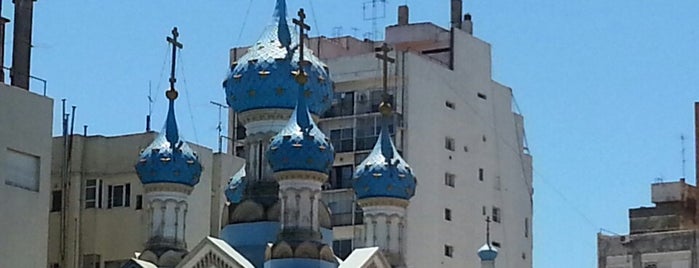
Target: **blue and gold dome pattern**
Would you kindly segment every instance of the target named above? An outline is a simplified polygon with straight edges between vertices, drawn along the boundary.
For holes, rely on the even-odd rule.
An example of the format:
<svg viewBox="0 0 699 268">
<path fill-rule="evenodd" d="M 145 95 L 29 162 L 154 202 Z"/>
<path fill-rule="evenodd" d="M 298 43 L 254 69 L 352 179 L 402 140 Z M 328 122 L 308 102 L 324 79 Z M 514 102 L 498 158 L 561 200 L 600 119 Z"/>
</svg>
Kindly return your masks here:
<svg viewBox="0 0 699 268">
<path fill-rule="evenodd" d="M 299 93 L 298 103 L 287 125 L 276 135 L 272 139 L 267 152 L 267 157 L 272 170 L 276 172 L 294 170 L 299 170 L 314 171 L 327 174 L 334 160 L 334 149 L 330 141 L 314 122 L 305 101 L 309 97 L 308 89 L 303 92 Z"/>
<path fill-rule="evenodd" d="M 202 170 L 202 166 L 198 159 L 197 155 L 181 138 L 179 134 L 174 109 L 174 100 L 177 94 L 175 90 L 171 90 L 167 93 L 169 100 L 169 108 L 164 131 L 145 149 L 140 154 L 139 161 L 135 167 L 137 173 L 140 179 L 143 184 L 162 183 L 175 183 L 190 186 L 195 186 L 199 181 Z"/>
<path fill-rule="evenodd" d="M 372 151 L 362 163 L 357 166 L 354 176 L 353 185 L 356 195 L 358 199 L 377 197 L 388 197 L 408 200 L 414 195 L 417 182 L 412 170 L 405 160 L 398 153 L 391 139 L 387 125 L 388 115 L 384 115 L 381 132 L 379 137 Z"/>
<path fill-rule="evenodd" d="M 231 70 L 223 84 L 225 91 L 228 105 L 238 113 L 260 109 L 295 109 L 295 93 L 298 86 L 294 79 L 292 72 L 299 69 L 299 56 L 298 34 L 293 27 L 287 22 L 285 1 L 278 0 L 275 12 L 276 24 L 268 27 L 258 41 L 248 49 L 247 53 L 241 57 L 231 66 Z M 333 83 L 330 78 L 327 66 L 312 54 L 312 50 L 304 48 L 304 63 L 308 78 L 305 88 L 307 90 L 312 89 L 307 97 L 308 108 L 312 114 L 320 115 L 330 107 L 333 90 Z"/>
</svg>

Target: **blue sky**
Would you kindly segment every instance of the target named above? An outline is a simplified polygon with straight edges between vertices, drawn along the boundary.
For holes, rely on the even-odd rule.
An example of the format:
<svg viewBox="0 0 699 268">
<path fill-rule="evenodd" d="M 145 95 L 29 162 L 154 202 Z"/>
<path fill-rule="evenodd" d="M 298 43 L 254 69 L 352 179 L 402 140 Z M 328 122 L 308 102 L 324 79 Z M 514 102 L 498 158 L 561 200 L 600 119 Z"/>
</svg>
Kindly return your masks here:
<svg viewBox="0 0 699 268">
<path fill-rule="evenodd" d="M 694 183 L 693 101 L 699 101 L 699 67 L 698 1 L 604 0 L 569 1 L 537 0 L 491 1 L 464 1 L 465 10 L 473 14 L 476 36 L 492 44 L 494 79 L 513 88 L 518 105 L 525 116 L 526 130 L 535 168 L 534 264 L 538 268 L 569 267 L 596 267 L 596 234 L 601 227 L 618 233 L 628 233 L 627 208 L 650 205 L 649 186 L 659 177 L 669 182 L 682 176 L 680 134 L 687 136 L 687 180 Z M 48 80 L 48 95 L 56 100 L 54 133 L 60 133 L 60 99 L 67 98 L 69 104 L 78 106 L 75 126 L 89 125 L 90 134 L 116 135 L 143 131 L 148 106 L 147 97 L 150 80 L 156 100 L 153 115 L 154 129 L 160 129 L 167 109 L 163 91 L 167 86 L 167 45 L 164 40 L 174 25 L 179 27 L 184 48 L 178 70 L 178 88 L 181 92 L 177 110 L 182 131 L 189 140 L 216 148 L 217 109 L 208 101 L 225 101 L 221 84 L 227 70 L 229 48 L 253 43 L 270 20 L 274 0 L 234 0 L 186 1 L 182 0 L 118 1 L 43 0 L 36 2 L 32 74 Z M 362 19 L 362 1 L 322 0 L 289 0 L 289 11 L 305 6 L 312 28 L 311 35 L 332 36 L 335 27 L 341 27 L 344 34 L 371 32 L 371 23 Z M 449 20 L 449 1 L 408 1 L 388 0 L 386 18 L 377 22 L 379 26 L 394 23 L 396 6 L 407 2 L 411 9 L 411 22 L 431 21 L 446 27 Z M 12 17 L 11 1 L 3 0 L 5 17 Z M 8 33 L 6 43 L 12 44 Z M 8 52 L 6 66 L 10 65 Z"/>
</svg>

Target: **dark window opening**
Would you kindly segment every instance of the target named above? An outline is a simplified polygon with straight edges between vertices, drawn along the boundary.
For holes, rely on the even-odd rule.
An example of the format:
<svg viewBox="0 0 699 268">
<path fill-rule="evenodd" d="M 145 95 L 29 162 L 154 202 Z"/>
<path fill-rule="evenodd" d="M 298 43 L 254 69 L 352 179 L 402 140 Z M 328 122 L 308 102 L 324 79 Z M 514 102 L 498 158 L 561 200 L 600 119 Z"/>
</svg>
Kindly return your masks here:
<svg viewBox="0 0 699 268">
<path fill-rule="evenodd" d="M 485 100 L 487 100 L 487 96 L 486 95 L 482 93 L 478 93 L 477 96 L 482 99 Z"/>
<path fill-rule="evenodd" d="M 444 213 L 444 219 L 448 221 L 451 221 L 452 217 L 451 210 L 447 208 L 445 208 Z"/>
<path fill-rule="evenodd" d="M 53 191 L 52 192 L 52 199 L 50 212 L 54 212 L 61 211 L 62 205 L 62 191 L 60 190 L 55 190 Z"/>
</svg>

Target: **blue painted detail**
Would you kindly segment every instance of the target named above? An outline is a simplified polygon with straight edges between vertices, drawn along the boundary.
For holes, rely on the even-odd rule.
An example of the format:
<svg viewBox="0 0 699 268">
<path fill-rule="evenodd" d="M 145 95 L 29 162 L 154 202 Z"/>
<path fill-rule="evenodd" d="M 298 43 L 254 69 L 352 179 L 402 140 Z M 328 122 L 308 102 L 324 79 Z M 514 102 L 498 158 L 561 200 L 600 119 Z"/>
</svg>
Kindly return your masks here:
<svg viewBox="0 0 699 268">
<path fill-rule="evenodd" d="M 484 261 L 493 261 L 497 258 L 498 252 L 497 247 L 488 244 L 484 244 L 478 251 L 478 255 L 481 260 Z"/>
<path fill-rule="evenodd" d="M 291 37 L 291 33 L 290 33 L 286 16 L 287 16 L 287 12 L 285 0 L 278 0 L 275 9 L 275 15 L 278 19 L 278 38 L 282 46 L 288 50 L 290 49 L 291 41 L 292 41 Z"/>
<path fill-rule="evenodd" d="M 265 260 L 265 252 L 268 243 L 273 243 L 277 238 L 277 234 L 281 228 L 279 222 L 267 221 L 263 222 L 231 224 L 224 227 L 221 231 L 220 237 L 252 263 L 256 267 L 263 267 Z"/>
<path fill-rule="evenodd" d="M 228 201 L 236 204 L 241 202 L 243 198 L 247 185 L 245 177 L 246 173 L 245 170 L 245 164 L 240 170 L 233 175 L 229 181 L 224 193 Z"/>
<path fill-rule="evenodd" d="M 164 129 L 164 133 L 160 133 L 156 139 L 140 154 L 139 161 L 135 166 L 136 171 L 140 179 L 143 184 L 158 183 L 176 183 L 191 186 L 196 185 L 199 181 L 202 170 L 202 166 L 195 152 L 180 138 L 174 111 L 174 100 L 170 100 L 166 123 Z"/>
<path fill-rule="evenodd" d="M 264 263 L 264 268 L 307 268 L 311 267 L 316 268 L 336 268 L 340 265 L 322 260 L 311 259 L 291 258 L 288 259 L 273 259 L 268 261 Z"/>
<path fill-rule="evenodd" d="M 308 109 L 304 92 L 298 92 L 296 107 L 287 125 L 276 135 L 271 140 L 267 153 L 267 158 L 272 169 L 275 172 L 291 170 L 304 170 L 328 173 L 331 166 L 334 160 L 334 150 L 332 145 L 329 140 L 313 121 Z"/>
<path fill-rule="evenodd" d="M 260 39 L 248 49 L 247 53 L 238 59 L 238 63 L 234 66 L 224 82 L 227 104 L 239 113 L 252 110 L 276 108 L 283 109 L 293 109 L 295 105 L 295 96 L 298 86 L 291 72 L 298 70 L 299 56 L 298 35 L 293 26 L 289 26 L 286 17 L 286 5 L 284 0 L 277 0 L 276 15 L 278 22 L 267 28 Z M 333 83 L 325 64 L 313 54 L 311 50 L 306 48 L 304 52 L 304 60 L 310 63 L 305 67 L 308 75 L 308 81 L 305 85 L 304 90 L 309 90 L 308 105 L 310 111 L 314 114 L 319 115 L 326 111 L 331 105 L 333 90 Z"/>
<path fill-rule="evenodd" d="M 354 176 L 353 187 L 358 198 L 383 197 L 390 197 L 404 199 L 409 199 L 414 195 L 417 182 L 412 170 L 405 160 L 398 153 L 391 139 L 387 125 L 388 116 L 384 116 L 382 120 L 382 127 L 380 136 L 372 151 L 362 163 L 356 167 Z"/>
</svg>

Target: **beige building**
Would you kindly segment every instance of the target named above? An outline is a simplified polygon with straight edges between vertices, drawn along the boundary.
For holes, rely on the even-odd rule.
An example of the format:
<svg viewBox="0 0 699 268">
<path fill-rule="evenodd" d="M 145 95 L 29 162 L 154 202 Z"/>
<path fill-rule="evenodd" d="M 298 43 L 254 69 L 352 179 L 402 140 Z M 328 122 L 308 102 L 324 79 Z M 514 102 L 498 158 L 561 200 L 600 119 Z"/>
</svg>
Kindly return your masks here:
<svg viewBox="0 0 699 268">
<path fill-rule="evenodd" d="M 699 259 L 698 251 L 699 245 L 697 238 L 699 234 L 697 207 L 697 198 L 699 191 L 696 187 L 685 183 L 683 178 L 679 182 L 657 183 L 651 185 L 652 201 L 656 206 L 629 209 L 630 235 L 612 235 L 598 234 L 598 268 L 688 268 L 697 267 Z"/>
<path fill-rule="evenodd" d="M 400 7 L 398 24 L 386 28 L 385 42 L 395 49 L 388 55 L 396 59 L 389 67 L 389 88 L 398 114 L 391 128 L 397 146 L 416 173 L 418 182 L 417 191 L 407 211 L 406 248 L 405 258 L 408 267 L 480 267 L 480 261 L 476 253 L 485 240 L 485 217 L 493 218 L 491 241 L 500 249 L 496 267 L 532 267 L 532 160 L 525 146 L 522 116 L 512 111 L 512 89 L 492 80 L 490 45 L 472 35 L 473 27 L 470 15 L 462 16 L 460 1 L 455 1 L 452 13 L 452 29 L 445 29 L 431 23 L 409 23 L 407 7 Z M 329 66 L 335 82 L 335 94 L 332 107 L 320 120 L 319 125 L 332 141 L 336 152 L 334 167 L 323 197 L 333 214 L 335 254 L 344 258 L 357 245 L 361 245 L 364 231 L 362 213 L 357 207 L 351 187 L 354 168 L 371 150 L 379 134 L 379 112 L 377 108 L 381 100 L 382 72 L 381 64 L 375 56 L 375 49 L 383 43 L 346 37 L 331 38 L 320 37 L 307 40 L 307 46 Z M 231 49 L 231 64 L 244 54 L 247 48 Z M 230 127 L 230 137 L 245 138 L 240 127 Z M 238 155 L 244 155 L 243 146 L 237 146 Z M 231 126 L 235 123 L 235 115 L 231 114 Z"/>
<path fill-rule="evenodd" d="M 149 216 L 145 209 L 144 188 L 134 169 L 140 151 L 151 143 L 158 134 L 153 132 L 111 137 L 74 135 L 67 179 L 63 177 L 61 171 L 65 159 L 64 152 L 63 137 L 56 137 L 53 141 L 53 157 L 51 183 L 50 188 L 53 194 L 50 217 L 48 261 L 51 267 L 102 267 L 106 268 L 119 267 L 134 256 L 134 252 L 143 250 L 148 236 Z M 243 162 L 234 160 L 230 155 L 214 153 L 211 149 L 196 145 L 189 144 L 198 153 L 203 169 L 200 183 L 194 188 L 188 202 L 189 207 L 186 222 L 187 230 L 185 238 L 188 248 L 194 247 L 202 238 L 210 235 L 217 236 L 220 229 L 220 217 L 223 206 L 223 188 L 233 171 L 241 166 Z M 63 193 L 69 193 L 66 205 L 60 203 Z M 68 182 L 66 187 L 60 186 L 63 180 Z"/>
<path fill-rule="evenodd" d="M 13 86 L 0 83 L 0 133 L 0 216 L 0 267 L 45 267 L 47 258 L 48 215 L 50 188 L 51 139 L 53 102 L 50 98 Z"/>
</svg>

